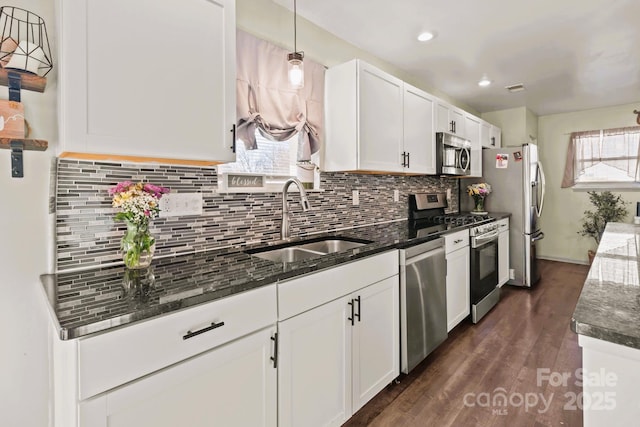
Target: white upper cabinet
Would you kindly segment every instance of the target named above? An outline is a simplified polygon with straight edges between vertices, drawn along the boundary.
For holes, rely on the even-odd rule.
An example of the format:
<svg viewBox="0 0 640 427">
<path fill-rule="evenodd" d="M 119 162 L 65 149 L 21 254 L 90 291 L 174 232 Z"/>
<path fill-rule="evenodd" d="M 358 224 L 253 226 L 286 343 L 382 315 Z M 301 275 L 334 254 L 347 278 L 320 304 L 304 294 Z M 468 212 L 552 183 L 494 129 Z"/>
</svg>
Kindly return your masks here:
<svg viewBox="0 0 640 427">
<path fill-rule="evenodd" d="M 369 170 L 402 171 L 401 152 L 403 133 L 402 97 L 404 82 L 363 62 L 359 61 L 358 73 L 359 87 L 357 102 L 359 125 L 359 169 Z"/>
<path fill-rule="evenodd" d="M 58 0 L 60 59 L 59 103 L 61 152 L 68 152 L 224 162 L 234 160 L 233 142 L 235 118 L 235 0 L 164 0 L 151 3 L 126 0 Z"/>
<path fill-rule="evenodd" d="M 501 129 L 483 120 L 481 120 L 481 144 L 483 148 L 501 148 Z"/>
<path fill-rule="evenodd" d="M 465 128 L 465 137 L 471 141 L 471 154 L 470 177 L 482 177 L 482 157 L 481 134 L 481 119 L 475 116 L 466 113 L 464 118 Z"/>
<path fill-rule="evenodd" d="M 353 60 L 328 69 L 325 76 L 325 113 L 326 127 L 325 150 L 323 169 L 327 171 L 339 171 L 360 170 L 394 172 L 402 172 L 403 104 L 403 82 L 396 78 L 360 60 Z"/>
<path fill-rule="evenodd" d="M 465 138 L 465 112 L 443 101 L 439 100 L 437 104 L 436 119 L 436 132 L 446 132 L 455 134 Z"/>
<path fill-rule="evenodd" d="M 403 99 L 404 101 L 404 129 L 403 148 L 406 161 L 405 168 L 407 172 L 426 174 L 436 174 L 436 151 L 434 122 L 435 106 L 435 98 L 431 95 L 406 83 L 405 82 Z"/>
<path fill-rule="evenodd" d="M 493 148 L 501 148 L 502 145 L 501 140 L 501 129 L 495 125 L 491 125 L 490 141 L 492 149 Z"/>
<path fill-rule="evenodd" d="M 323 171 L 348 171 L 355 170 L 400 173 L 435 174 L 434 97 L 405 83 L 401 80 L 360 60 L 353 60 L 327 70 L 325 86 L 325 107 L 326 135 Z"/>
</svg>

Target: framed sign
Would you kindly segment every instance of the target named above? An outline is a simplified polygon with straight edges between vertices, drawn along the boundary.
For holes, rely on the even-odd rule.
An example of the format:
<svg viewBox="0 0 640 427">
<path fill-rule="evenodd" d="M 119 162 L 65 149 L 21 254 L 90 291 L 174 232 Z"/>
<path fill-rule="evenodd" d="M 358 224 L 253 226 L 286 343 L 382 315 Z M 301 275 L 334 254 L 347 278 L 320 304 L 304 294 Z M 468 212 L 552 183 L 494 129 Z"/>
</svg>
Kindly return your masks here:
<svg viewBox="0 0 640 427">
<path fill-rule="evenodd" d="M 222 183 L 222 189 L 239 191 L 244 190 L 264 190 L 266 187 L 265 175 L 246 173 L 229 173 L 223 175 Z"/>
</svg>

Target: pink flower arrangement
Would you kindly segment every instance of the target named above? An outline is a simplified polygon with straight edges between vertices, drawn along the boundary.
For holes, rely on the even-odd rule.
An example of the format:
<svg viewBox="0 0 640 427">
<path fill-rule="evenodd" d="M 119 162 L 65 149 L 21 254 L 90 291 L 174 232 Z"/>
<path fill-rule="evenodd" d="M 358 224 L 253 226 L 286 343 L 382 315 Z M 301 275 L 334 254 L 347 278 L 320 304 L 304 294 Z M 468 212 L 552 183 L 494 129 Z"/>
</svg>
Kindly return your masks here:
<svg viewBox="0 0 640 427">
<path fill-rule="evenodd" d="M 112 206 L 123 210 L 115 215 L 115 220 L 123 220 L 139 226 L 142 225 L 148 226 L 149 220 L 157 218 L 160 212 L 159 201 L 163 195 L 170 192 L 169 189 L 151 184 L 133 183 L 130 181 L 124 181 L 109 189 L 108 192 L 112 197 Z"/>
</svg>

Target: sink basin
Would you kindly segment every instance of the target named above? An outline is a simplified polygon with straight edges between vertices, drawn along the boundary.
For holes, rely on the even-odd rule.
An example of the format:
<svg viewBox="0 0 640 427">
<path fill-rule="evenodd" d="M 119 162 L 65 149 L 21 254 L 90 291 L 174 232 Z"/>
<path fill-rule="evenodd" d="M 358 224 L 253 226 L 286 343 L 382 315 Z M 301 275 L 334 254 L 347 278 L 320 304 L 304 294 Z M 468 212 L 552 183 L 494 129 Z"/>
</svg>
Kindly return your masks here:
<svg viewBox="0 0 640 427">
<path fill-rule="evenodd" d="M 293 262 L 316 257 L 324 255 L 326 253 L 311 251 L 294 247 L 285 247 L 283 248 L 276 249 L 250 254 L 254 256 L 276 262 Z"/>
<path fill-rule="evenodd" d="M 295 247 L 297 247 L 309 250 L 320 252 L 324 254 L 339 252 L 346 250 L 353 249 L 365 245 L 366 243 L 357 242 L 353 241 L 337 239 L 328 239 L 310 243 L 306 243 Z"/>
<path fill-rule="evenodd" d="M 246 251 L 249 255 L 277 262 L 292 262 L 314 258 L 329 254 L 348 250 L 363 246 L 372 242 L 367 240 L 339 237 L 326 237 L 299 241 L 282 244 L 272 247 L 259 248 Z"/>
</svg>

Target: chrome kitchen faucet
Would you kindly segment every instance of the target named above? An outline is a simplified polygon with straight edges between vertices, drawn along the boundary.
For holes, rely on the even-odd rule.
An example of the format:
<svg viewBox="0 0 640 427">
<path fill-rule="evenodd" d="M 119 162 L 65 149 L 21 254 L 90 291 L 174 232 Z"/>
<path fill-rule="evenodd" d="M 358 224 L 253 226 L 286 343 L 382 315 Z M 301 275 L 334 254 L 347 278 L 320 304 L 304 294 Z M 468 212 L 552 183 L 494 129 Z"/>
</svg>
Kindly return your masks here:
<svg viewBox="0 0 640 427">
<path fill-rule="evenodd" d="M 288 239 L 290 234 L 290 214 L 287 201 L 287 194 L 289 186 L 293 183 L 295 183 L 299 190 L 301 201 L 300 199 L 301 206 L 303 211 L 307 211 L 311 208 L 305 191 L 302 183 L 297 178 L 290 178 L 284 184 L 282 192 L 282 210 L 281 233 L 281 239 Z"/>
</svg>

